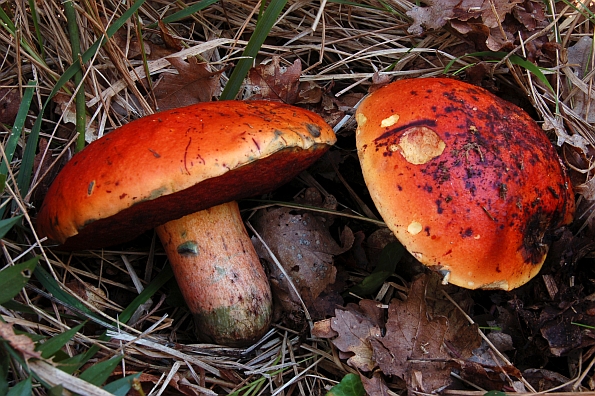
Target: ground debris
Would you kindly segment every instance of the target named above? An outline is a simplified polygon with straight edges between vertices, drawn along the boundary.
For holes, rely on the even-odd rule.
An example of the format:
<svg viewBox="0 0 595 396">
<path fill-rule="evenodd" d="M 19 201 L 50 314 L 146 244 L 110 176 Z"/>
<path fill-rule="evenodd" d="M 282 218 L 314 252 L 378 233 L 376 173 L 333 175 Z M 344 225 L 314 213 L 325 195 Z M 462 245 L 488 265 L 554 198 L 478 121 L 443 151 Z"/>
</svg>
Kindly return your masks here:
<svg viewBox="0 0 595 396">
<path fill-rule="evenodd" d="M 347 353 L 347 363 L 363 372 L 370 372 L 378 368 L 386 377 L 396 377 L 405 381 L 409 389 L 418 391 L 429 392 L 435 391 L 450 383 L 450 370 L 460 366 L 460 361 L 471 357 L 473 349 L 479 347 L 479 337 L 476 325 L 469 325 L 458 309 L 446 310 L 434 288 L 442 288 L 435 275 L 422 275 L 412 283 L 406 301 L 393 299 L 388 307 L 387 318 L 385 326 L 376 316 L 379 303 L 368 300 L 361 300 L 358 306 L 348 305 L 345 310 L 337 308 L 335 317 L 330 319 L 330 327 L 338 335 L 330 341 L 343 353 Z M 333 332 L 321 331 L 313 334 L 320 337 L 332 336 Z"/>
<path fill-rule="evenodd" d="M 525 38 L 536 30 L 544 27 L 548 24 L 545 12 L 545 6 L 541 3 L 530 0 L 424 0 L 425 6 L 415 6 L 406 14 L 413 18 L 414 22 L 407 30 L 412 34 L 423 34 L 424 28 L 435 30 L 448 25 L 472 40 L 480 50 L 499 51 L 505 49 L 511 49 L 520 34 Z M 532 60 L 541 55 L 541 47 L 544 42 L 534 42 L 529 50 L 528 58 Z"/>
<path fill-rule="evenodd" d="M 246 82 L 246 99 L 255 100 L 272 100 L 281 101 L 288 104 L 294 104 L 300 99 L 299 80 L 302 70 L 300 59 L 297 59 L 291 65 L 287 66 L 280 65 L 280 57 L 272 57 L 271 63 L 265 64 L 261 64 L 254 67 L 249 71 Z"/>
<path fill-rule="evenodd" d="M 219 78 L 220 72 L 212 72 L 207 64 L 199 62 L 196 58 L 192 57 L 186 61 L 180 58 L 171 57 L 167 60 L 174 66 L 178 73 L 176 74 L 167 74 L 155 85 L 154 93 L 159 111 L 186 106 L 197 103 L 211 101 L 220 88 Z"/>
<path fill-rule="evenodd" d="M 311 315 L 317 320 L 333 314 L 336 306 L 344 304 L 342 298 L 333 288 L 337 275 L 337 270 L 333 263 L 333 257 L 349 250 L 353 243 L 353 234 L 349 228 L 344 228 L 341 237 L 342 247 L 331 236 L 326 218 L 307 212 L 302 213 L 290 208 L 283 207 L 259 211 L 254 220 L 254 227 L 277 259 L 282 267 L 277 266 L 261 242 L 252 238 L 259 256 L 268 262 L 269 277 L 277 305 L 286 315 L 295 316 L 298 322 L 304 310 L 300 298 L 287 280 L 288 274 Z"/>
</svg>

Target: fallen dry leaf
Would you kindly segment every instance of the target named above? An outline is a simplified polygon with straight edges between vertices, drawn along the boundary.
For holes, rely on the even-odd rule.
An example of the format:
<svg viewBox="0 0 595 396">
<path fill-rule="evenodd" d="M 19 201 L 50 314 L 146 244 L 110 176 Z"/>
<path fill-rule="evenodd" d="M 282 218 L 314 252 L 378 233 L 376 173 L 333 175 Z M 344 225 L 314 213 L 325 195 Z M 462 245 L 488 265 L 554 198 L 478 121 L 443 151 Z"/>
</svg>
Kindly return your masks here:
<svg viewBox="0 0 595 396">
<path fill-rule="evenodd" d="M 371 340 L 374 351 L 374 358 L 381 370 L 388 375 L 395 375 L 405 379 L 405 374 L 410 364 L 409 359 L 424 360 L 448 359 L 449 357 L 443 345 L 448 327 L 447 317 L 437 315 L 433 317 L 428 311 L 425 297 L 427 285 L 427 276 L 422 276 L 412 283 L 406 302 L 394 299 L 389 306 L 388 317 L 386 328 L 386 335 Z"/>
<path fill-rule="evenodd" d="M 528 369 L 523 371 L 523 377 L 534 387 L 537 392 L 546 392 L 552 389 L 556 388 L 558 392 L 567 392 L 571 393 L 581 389 L 572 389 L 575 382 L 559 373 L 550 370 L 542 369 Z"/>
<path fill-rule="evenodd" d="M 423 0 L 424 6 L 415 6 L 406 14 L 414 20 L 408 31 L 413 34 L 423 34 L 424 28 L 434 30 L 439 29 L 449 23 L 451 27 L 475 42 L 480 50 L 488 49 L 496 51 L 510 47 L 517 41 L 519 33 L 524 39 L 537 29 L 543 29 L 547 24 L 547 19 L 544 4 L 530 0 Z M 538 52 L 546 40 L 533 41 L 533 48 L 527 48 L 527 58 L 532 61 L 539 56 Z"/>
<path fill-rule="evenodd" d="M 444 298 L 440 291 L 443 287 L 434 273 L 418 277 L 411 285 L 406 301 L 394 299 L 388 307 L 388 318 L 385 325 L 378 302 L 362 299 L 358 305 L 350 304 L 342 310 L 337 308 L 335 317 L 330 319 L 330 324 L 321 324 L 316 333 L 317 337 L 330 338 L 337 332 L 337 337 L 331 341 L 341 352 L 353 354 L 348 356 L 347 363 L 363 372 L 369 372 L 377 368 L 388 376 L 395 376 L 404 380 L 410 390 L 422 392 L 433 392 L 451 383 L 450 372 L 453 367 L 460 367 L 460 362 L 472 356 L 472 350 L 480 346 L 480 339 L 476 325 L 468 326 L 465 317 L 454 305 Z M 464 295 L 455 295 L 455 299 L 461 307 L 470 306 L 472 301 Z"/>
<path fill-rule="evenodd" d="M 180 51 L 183 47 L 182 48 L 181 40 L 174 37 L 169 30 L 166 25 L 162 20 L 158 20 L 158 25 L 163 42 L 165 43 L 167 47 L 176 51 Z"/>
<path fill-rule="evenodd" d="M 552 319 L 544 323 L 540 330 L 542 337 L 548 342 L 550 351 L 555 356 L 562 356 L 568 353 L 568 352 L 581 346 L 582 342 L 582 336 L 580 327 L 575 325 L 572 318 L 575 316 L 571 313 L 565 313 L 560 315 L 556 314 Z"/>
<path fill-rule="evenodd" d="M 365 247 L 366 256 L 369 258 L 371 268 L 375 268 L 378 262 L 381 252 L 387 244 L 392 242 L 396 242 L 397 240 L 393 232 L 388 228 L 380 228 L 373 232 L 366 238 Z"/>
<path fill-rule="evenodd" d="M 356 104 L 363 98 L 364 94 L 362 93 L 349 93 L 342 95 L 338 98 L 330 92 L 331 88 L 327 88 L 323 93 L 321 102 L 316 112 L 321 115 L 326 122 L 332 127 L 335 127 L 347 114 L 353 114 L 354 109 Z M 349 131 L 349 123 L 345 124 L 345 128 Z M 355 121 L 353 121 L 353 129 L 355 129 Z"/>
<path fill-rule="evenodd" d="M 301 194 L 295 197 L 294 201 L 299 204 L 318 207 L 323 209 L 336 210 L 338 205 L 336 198 L 332 195 L 328 195 L 324 196 L 317 188 L 309 187 Z M 326 225 L 327 229 L 333 221 L 336 216 L 326 213 L 317 213 L 317 217 L 323 218 L 327 221 Z"/>
<path fill-rule="evenodd" d="M 423 28 L 435 30 L 444 26 L 448 21 L 454 17 L 454 9 L 460 4 L 461 0 L 425 0 L 426 7 L 418 6 L 413 6 L 411 10 L 407 11 L 407 15 L 413 18 L 413 22 L 407 32 L 418 35 L 424 32 Z M 470 16 L 475 15 L 470 13 Z"/>
<path fill-rule="evenodd" d="M 568 48 L 568 63 L 571 67 L 574 74 L 578 80 L 583 79 L 586 70 L 590 68 L 589 54 L 590 50 L 593 46 L 593 38 L 585 36 L 579 39 L 574 45 Z M 585 119 L 590 123 L 595 123 L 595 106 L 592 101 L 590 95 L 582 90 L 578 89 L 572 100 L 573 105 L 573 109 L 580 117 Z M 585 85 L 585 90 L 591 89 L 586 83 Z"/>
<path fill-rule="evenodd" d="M 189 396 L 194 396 L 205 395 L 193 386 L 188 379 L 176 372 L 169 381 L 167 390 L 165 394 L 172 394 L 173 390 L 175 390 L 175 394 Z M 142 388 L 143 395 L 148 394 L 158 386 L 162 386 L 163 374 L 159 373 L 158 375 L 145 372 L 141 372 L 141 373 L 137 380 L 140 389 L 132 388 L 128 393 L 129 396 L 139 396 L 142 394 L 139 392 Z M 109 382 L 122 378 L 122 376 L 135 374 L 138 372 L 133 368 L 127 367 L 125 371 L 119 367 L 111 373 Z"/>
<path fill-rule="evenodd" d="M 157 60 L 168 56 L 178 51 L 172 47 L 166 47 L 163 45 L 152 42 L 148 39 L 144 39 L 141 44 L 135 34 L 131 34 L 126 27 L 122 27 L 111 37 L 116 47 L 122 49 L 128 59 L 142 59 L 143 53 L 147 58 L 149 60 Z M 101 18 L 104 24 L 106 29 L 110 24 L 105 18 Z M 167 38 L 162 36 L 162 40 L 167 44 Z"/>
<path fill-rule="evenodd" d="M 66 286 L 77 295 L 84 301 L 88 304 L 92 306 L 99 311 L 103 312 L 106 308 L 106 301 L 108 301 L 107 296 L 104 290 L 91 285 L 78 279 L 74 279 L 66 283 Z"/>
<path fill-rule="evenodd" d="M 427 282 L 425 298 L 426 299 L 428 312 L 430 316 L 439 315 L 444 316 L 448 322 L 448 327 L 445 335 L 445 339 L 452 354 L 462 359 L 466 359 L 472 356 L 474 350 L 480 347 L 481 343 L 481 338 L 478 332 L 478 324 L 471 325 L 464 314 L 457 307 L 444 297 L 443 290 L 453 290 L 448 294 L 464 312 L 471 312 L 474 302 L 467 290 L 456 287 L 451 287 L 442 285 L 442 277 L 435 273 L 431 273 L 427 275 Z"/>
<path fill-rule="evenodd" d="M 76 126 L 76 104 L 74 100 L 70 101 L 71 97 L 61 93 L 59 93 L 51 99 L 58 105 L 53 111 L 57 114 L 62 115 L 62 121 L 65 123 L 70 123 Z M 85 140 L 88 144 L 98 138 L 98 133 L 96 123 L 91 121 L 91 118 L 88 114 L 86 117 Z"/>
<path fill-rule="evenodd" d="M 250 69 L 246 81 L 247 99 L 254 100 L 272 100 L 281 101 L 288 104 L 295 104 L 299 99 L 304 100 L 307 98 L 300 97 L 299 84 L 299 79 L 302 69 L 300 60 L 296 59 L 292 65 L 288 66 L 284 66 L 280 65 L 280 58 L 275 56 L 269 64 L 262 64 Z M 306 92 L 302 92 L 303 95 L 310 95 Z"/>
<path fill-rule="evenodd" d="M 38 151 L 34 158 L 34 169 L 38 170 L 40 174 L 45 175 L 45 177 L 41 178 L 37 187 L 33 190 L 32 201 L 36 203 L 38 208 L 44 199 L 48 189 L 51 184 L 63 165 L 70 159 L 71 155 L 70 148 L 67 154 L 61 157 L 54 166 L 50 167 L 56 159 L 53 155 L 53 151 L 49 146 L 49 140 L 42 136 L 39 138 Z"/>
<path fill-rule="evenodd" d="M 313 337 L 323 338 L 326 339 L 335 337 L 339 334 L 331 328 L 331 319 L 329 318 L 327 319 L 321 320 L 314 323 L 312 328 L 311 333 Z"/>
<path fill-rule="evenodd" d="M 354 313 L 350 311 L 340 310 L 336 310 L 336 316 L 331 319 L 331 328 L 339 335 L 331 341 L 341 352 L 352 352 L 354 355 L 347 359 L 347 363 L 351 366 L 365 372 L 370 372 L 377 366 L 373 356 L 373 350 L 369 340 L 381 337 L 381 329 L 375 326 L 363 316 Z"/>
<path fill-rule="evenodd" d="M 481 86 L 487 89 L 494 89 L 494 84 L 491 78 L 491 71 L 490 66 L 487 62 L 478 62 L 471 66 L 467 68 L 465 72 L 467 81 L 474 85 Z"/>
<path fill-rule="evenodd" d="M 389 395 L 389 389 L 386 384 L 384 380 L 379 372 L 375 372 L 371 378 L 368 378 L 361 373 L 360 374 L 360 378 L 367 395 L 370 396 L 385 396 Z"/>
<path fill-rule="evenodd" d="M 306 81 L 299 83 L 298 92 L 298 98 L 294 104 L 313 104 L 320 103 L 322 99 L 323 93 L 324 93 L 322 89 L 319 85 L 312 81 Z"/>
<path fill-rule="evenodd" d="M 545 3 L 532 0 L 525 0 L 513 8 L 512 13 L 517 21 L 518 20 L 528 31 L 533 31 L 537 29 L 540 29 L 546 26 L 548 22 L 548 17 L 546 14 L 546 10 Z"/>
<path fill-rule="evenodd" d="M 35 350 L 35 345 L 32 339 L 24 335 L 19 335 L 15 334 L 14 329 L 12 324 L 5 323 L 0 321 L 0 337 L 7 341 L 11 347 L 21 354 L 26 360 L 30 358 L 41 358 L 41 354 Z"/>
<path fill-rule="evenodd" d="M 372 79 L 372 83 L 368 89 L 368 92 L 371 93 L 384 86 L 390 83 L 392 79 L 393 78 L 389 75 L 385 74 L 381 74 L 377 71 L 373 74 Z"/>
<path fill-rule="evenodd" d="M 150 57 L 152 53 L 152 49 L 154 45 L 149 41 L 143 41 L 142 46 L 135 36 L 129 36 L 125 28 L 120 28 L 117 33 L 113 35 L 112 39 L 117 47 L 120 48 L 124 52 L 127 59 L 141 59 L 143 52 L 148 57 Z M 105 23 L 107 24 L 107 20 Z"/>
<path fill-rule="evenodd" d="M 483 364 L 471 361 L 461 362 L 460 374 L 463 379 L 471 381 L 475 384 L 485 389 L 492 389 L 496 390 L 501 389 L 507 385 L 507 381 L 501 375 L 500 370 L 495 371 L 490 368 L 486 369 Z"/>
<path fill-rule="evenodd" d="M 258 213 L 254 221 L 254 227 L 279 261 L 295 285 L 307 307 L 312 309 L 311 315 L 316 311 L 317 298 L 335 282 L 337 271 L 333 264 L 333 256 L 343 253 L 349 249 L 353 242 L 353 233 L 346 227 L 343 232 L 343 248 L 332 237 L 325 222 L 319 217 L 307 212 L 301 214 L 290 208 L 278 208 L 270 210 L 263 210 Z M 276 266 L 266 250 L 259 241 L 253 240 L 260 257 L 266 260 L 269 264 L 270 278 L 275 298 L 285 312 L 302 312 L 302 306 L 299 299 L 286 279 L 285 274 Z M 338 295 L 328 293 L 329 298 L 334 301 Z M 332 307 L 334 313 L 334 303 Z"/>
<path fill-rule="evenodd" d="M 456 365 L 452 362 L 430 361 L 412 361 L 406 374 L 405 380 L 410 394 L 423 393 L 435 394 L 448 386 L 451 382 L 451 371 Z"/>
<path fill-rule="evenodd" d="M 363 299 L 358 302 L 358 305 L 352 303 L 348 304 L 347 308 L 355 312 L 357 312 L 371 322 L 373 326 L 384 328 L 386 324 L 386 317 L 385 319 L 386 309 L 382 308 L 382 304 L 373 300 Z"/>
<path fill-rule="evenodd" d="M 221 72 L 210 72 L 206 63 L 199 63 L 195 57 L 190 57 L 187 62 L 180 58 L 166 58 L 175 68 L 179 74 L 167 74 L 158 82 L 154 88 L 154 92 L 159 111 L 187 106 L 195 103 L 211 101 L 220 88 L 219 76 Z"/>
<path fill-rule="evenodd" d="M 0 88 L 0 123 L 12 125 L 16 119 L 21 101 L 21 97 L 18 89 L 14 88 Z"/>
</svg>

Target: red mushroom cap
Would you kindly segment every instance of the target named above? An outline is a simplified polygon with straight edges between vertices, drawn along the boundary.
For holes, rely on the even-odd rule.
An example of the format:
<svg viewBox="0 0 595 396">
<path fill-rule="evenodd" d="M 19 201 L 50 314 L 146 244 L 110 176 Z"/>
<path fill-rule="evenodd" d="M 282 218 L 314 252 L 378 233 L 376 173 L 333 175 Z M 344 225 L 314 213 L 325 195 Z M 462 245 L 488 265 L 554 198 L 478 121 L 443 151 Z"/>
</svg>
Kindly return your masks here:
<svg viewBox="0 0 595 396">
<path fill-rule="evenodd" d="M 571 184 L 564 167 L 554 148 L 542 130 L 524 111 L 481 88 L 447 78 L 398 80 L 374 92 L 363 101 L 357 111 L 357 148 L 367 186 L 380 214 L 397 237 L 420 262 L 445 273 L 445 281 L 467 288 L 488 288 L 510 290 L 525 283 L 538 273 L 545 259 L 553 231 L 571 222 L 574 211 L 574 199 Z"/>
<path fill-rule="evenodd" d="M 333 130 L 317 115 L 304 109 L 275 102 L 255 101 L 222 101 L 203 103 L 162 112 L 133 121 L 94 142 L 72 158 L 59 174 L 49 189 L 37 219 L 37 227 L 40 234 L 60 243 L 64 249 L 99 248 L 130 240 L 141 233 L 171 220 L 223 203 L 268 192 L 291 179 L 321 156 L 336 140 Z"/>
</svg>

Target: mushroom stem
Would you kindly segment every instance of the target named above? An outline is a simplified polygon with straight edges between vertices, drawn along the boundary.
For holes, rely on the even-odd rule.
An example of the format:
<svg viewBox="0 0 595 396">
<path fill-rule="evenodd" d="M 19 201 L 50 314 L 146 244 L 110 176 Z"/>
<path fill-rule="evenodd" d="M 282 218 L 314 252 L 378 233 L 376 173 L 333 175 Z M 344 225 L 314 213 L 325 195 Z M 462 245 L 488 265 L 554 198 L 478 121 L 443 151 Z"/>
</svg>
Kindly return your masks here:
<svg viewBox="0 0 595 396">
<path fill-rule="evenodd" d="M 229 202 L 166 223 L 156 228 L 158 234 L 165 249 L 181 291 L 195 319 L 198 337 L 201 341 L 217 343 L 232 346 L 246 346 L 258 340 L 268 329 L 271 319 L 272 307 L 270 287 L 266 275 L 243 224 L 237 203 Z"/>
</svg>

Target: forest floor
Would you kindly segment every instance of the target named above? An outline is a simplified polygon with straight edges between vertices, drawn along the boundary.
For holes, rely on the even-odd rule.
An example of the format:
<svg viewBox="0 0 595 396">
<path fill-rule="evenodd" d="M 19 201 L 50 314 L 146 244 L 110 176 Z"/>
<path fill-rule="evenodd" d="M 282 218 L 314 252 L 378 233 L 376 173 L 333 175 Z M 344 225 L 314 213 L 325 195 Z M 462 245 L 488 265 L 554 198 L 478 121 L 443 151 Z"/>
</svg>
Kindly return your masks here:
<svg viewBox="0 0 595 396">
<path fill-rule="evenodd" d="M 505 393 L 595 393 L 595 312 L 593 155 L 595 142 L 595 107 L 592 102 L 595 61 L 593 4 L 572 0 L 425 0 L 421 3 L 399 0 L 244 1 L 92 0 L 73 2 L 0 0 L 0 118 L 2 146 L 0 225 L 3 267 L 0 279 L 0 393 L 23 394 L 101 394 L 272 395 L 339 395 L 440 394 L 476 395 Z M 274 323 L 264 339 L 245 349 L 196 342 L 197 327 L 168 268 L 163 248 L 152 230 L 131 241 L 99 250 L 63 252 L 36 232 L 36 217 L 52 181 L 77 150 L 133 120 L 164 110 L 220 99 L 279 101 L 318 113 L 337 133 L 337 143 L 312 167 L 270 194 L 239 201 L 250 234 L 270 278 L 275 296 Z M 542 126 L 570 174 L 576 198 L 575 221 L 557 232 L 541 272 L 527 284 L 511 291 L 469 290 L 446 284 L 402 248 L 380 218 L 363 179 L 355 141 L 355 109 L 365 96 L 394 80 L 442 76 L 471 83 L 521 107 Z M 283 254 L 284 247 L 301 245 L 299 260 Z M 280 281 L 283 271 L 296 274 L 292 288 Z M 328 249 L 307 248 L 320 240 Z M 267 250 L 286 258 L 276 263 Z M 324 266 L 324 273 L 310 271 Z"/>
</svg>

